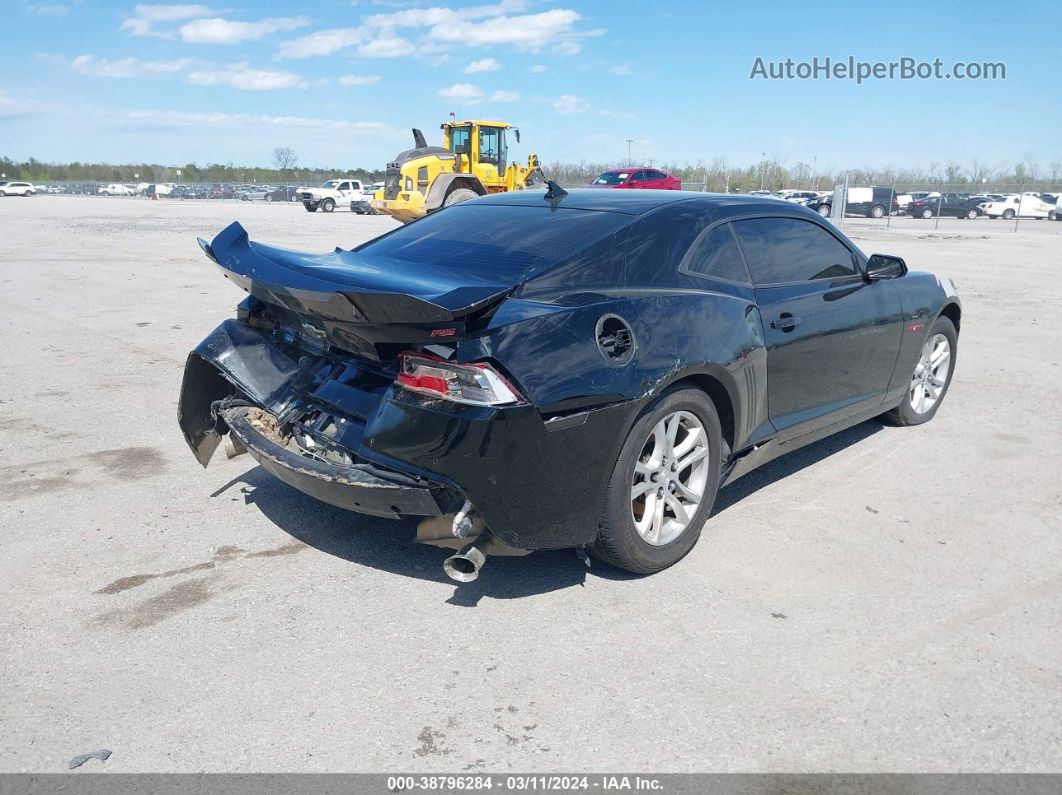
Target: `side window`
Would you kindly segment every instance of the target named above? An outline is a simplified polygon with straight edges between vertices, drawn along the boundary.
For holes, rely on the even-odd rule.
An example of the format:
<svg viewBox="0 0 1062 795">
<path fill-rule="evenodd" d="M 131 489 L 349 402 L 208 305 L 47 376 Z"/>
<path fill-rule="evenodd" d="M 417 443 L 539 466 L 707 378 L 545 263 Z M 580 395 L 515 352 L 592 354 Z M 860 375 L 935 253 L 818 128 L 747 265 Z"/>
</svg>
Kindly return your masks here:
<svg viewBox="0 0 1062 795">
<path fill-rule="evenodd" d="M 630 182 L 641 182 L 645 181 L 645 171 L 638 171 L 631 174 Z"/>
<path fill-rule="evenodd" d="M 625 263 L 630 283 L 659 283 L 662 279 L 667 283 L 673 281 L 676 270 L 685 259 L 691 246 L 710 221 L 699 201 L 671 203 L 642 216 L 628 227 Z"/>
<path fill-rule="evenodd" d="M 662 172 L 655 170 L 648 172 L 650 176 L 649 178 L 655 180 L 661 180 L 666 179 L 667 175 Z"/>
<path fill-rule="evenodd" d="M 754 282 L 761 285 L 796 282 L 830 278 L 840 278 L 857 275 L 851 251 L 829 232 L 813 222 L 790 218 L 769 217 L 736 221 L 734 227 Z"/>
<path fill-rule="evenodd" d="M 682 264 L 682 269 L 695 274 L 748 284 L 748 274 L 729 224 L 723 223 L 711 229 L 697 240 L 686 255 Z"/>
</svg>

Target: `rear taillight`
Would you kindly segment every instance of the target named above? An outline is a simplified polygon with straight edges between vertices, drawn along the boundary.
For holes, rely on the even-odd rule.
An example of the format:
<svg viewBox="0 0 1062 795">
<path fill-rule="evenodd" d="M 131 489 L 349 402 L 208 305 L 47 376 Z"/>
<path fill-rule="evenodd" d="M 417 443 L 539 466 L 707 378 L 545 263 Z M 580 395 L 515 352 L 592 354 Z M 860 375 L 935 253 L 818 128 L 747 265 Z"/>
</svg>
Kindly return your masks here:
<svg viewBox="0 0 1062 795">
<path fill-rule="evenodd" d="M 400 386 L 412 391 L 459 403 L 486 406 L 510 405 L 524 402 L 524 398 L 495 370 L 489 365 L 484 363 L 458 364 L 420 354 L 405 352 L 399 356 L 399 370 L 396 381 Z"/>
</svg>

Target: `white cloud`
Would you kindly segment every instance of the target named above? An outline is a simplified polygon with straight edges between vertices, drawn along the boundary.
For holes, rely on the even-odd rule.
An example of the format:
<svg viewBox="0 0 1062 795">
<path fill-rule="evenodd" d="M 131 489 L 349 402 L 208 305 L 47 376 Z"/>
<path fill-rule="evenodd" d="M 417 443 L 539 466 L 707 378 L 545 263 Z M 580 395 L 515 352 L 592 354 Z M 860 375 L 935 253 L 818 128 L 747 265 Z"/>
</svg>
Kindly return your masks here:
<svg viewBox="0 0 1062 795">
<path fill-rule="evenodd" d="M 600 29 L 585 31 L 577 30 L 574 25 L 583 17 L 572 9 L 557 9 L 531 14 L 521 14 L 530 4 L 530 0 L 502 0 L 496 4 L 464 8 L 436 7 L 418 7 L 365 16 L 358 27 L 323 30 L 282 43 L 280 56 L 301 58 L 329 55 L 355 45 L 362 45 L 359 55 L 370 57 L 424 56 L 460 46 L 471 47 L 509 46 L 520 51 L 536 51 L 550 45 L 555 52 L 572 55 L 581 50 L 580 40 L 585 37 L 602 35 L 605 31 Z M 470 68 L 469 73 L 487 70 Z M 415 36 L 407 34 L 407 30 L 417 31 Z M 495 59 L 482 59 L 496 65 Z"/>
<path fill-rule="evenodd" d="M 468 64 L 463 71 L 468 74 L 474 73 L 500 70 L 502 66 L 495 58 L 483 58 L 485 59 L 475 60 Z"/>
<path fill-rule="evenodd" d="M 376 75 L 367 76 L 365 75 L 356 75 L 350 74 L 339 77 L 338 81 L 341 85 L 348 86 L 361 86 L 374 84 L 380 81 L 380 76 Z"/>
<path fill-rule="evenodd" d="M 80 55 L 67 62 L 61 58 L 47 57 L 46 60 L 66 65 L 74 71 L 84 76 L 117 79 L 128 79 L 176 73 L 186 68 L 192 63 L 192 59 L 186 58 L 164 61 L 143 61 L 134 57 L 115 60 L 99 59 L 91 55 Z"/>
<path fill-rule="evenodd" d="M 278 116 L 242 113 L 225 113 L 191 112 L 160 110 L 130 111 L 122 114 L 121 119 L 138 124 L 155 124 L 165 127 L 177 126 L 198 128 L 211 127 L 230 128 L 236 126 L 247 125 L 257 129 L 264 127 L 276 129 L 294 129 L 309 132 L 353 132 L 387 129 L 383 123 L 373 121 L 355 122 L 351 121 L 291 116 Z"/>
<path fill-rule="evenodd" d="M 171 5 L 149 4 L 137 4 L 134 9 L 133 16 L 124 20 L 119 29 L 128 31 L 131 35 L 138 36 L 154 35 L 164 37 L 169 37 L 173 34 L 157 32 L 154 28 L 154 24 L 158 22 L 173 22 L 198 17 L 204 17 L 214 12 L 207 6 L 200 4 L 177 4 Z"/>
<path fill-rule="evenodd" d="M 440 89 L 437 93 L 440 98 L 455 100 L 468 104 L 473 104 L 479 102 L 483 97 L 483 91 L 478 87 L 472 84 L 464 83 L 456 83 L 446 88 Z"/>
<path fill-rule="evenodd" d="M 357 27 L 322 30 L 281 43 L 278 58 L 307 58 L 315 56 L 326 56 L 364 41 L 367 36 L 365 29 Z"/>
<path fill-rule="evenodd" d="M 585 99 L 579 96 L 572 94 L 562 94 L 554 103 L 554 108 L 558 113 L 567 114 L 580 113 L 586 111 L 589 106 Z"/>
<path fill-rule="evenodd" d="M 540 64 L 536 64 L 528 68 L 528 71 L 532 73 L 542 73 L 547 71 L 547 66 Z"/>
<path fill-rule="evenodd" d="M 429 33 L 430 37 L 437 40 L 477 45 L 510 45 L 518 49 L 535 49 L 573 32 L 572 27 L 582 16 L 571 9 L 554 9 L 545 12 L 516 16 L 497 16 L 481 22 L 451 21 L 440 22 L 432 26 Z"/>
<path fill-rule="evenodd" d="M 188 43 L 205 44 L 234 44 L 246 41 L 256 40 L 273 33 L 294 30 L 310 24 L 309 18 L 302 16 L 295 17 L 282 17 L 264 18 L 255 22 L 234 21 L 221 18 L 212 18 L 196 19 L 179 27 L 179 34 L 182 40 Z"/>
<path fill-rule="evenodd" d="M 519 99 L 520 96 L 518 92 L 505 90 L 496 90 L 489 96 L 488 101 L 498 103 L 513 102 Z"/>
<path fill-rule="evenodd" d="M 632 73 L 631 64 L 618 64 L 611 67 L 609 71 L 612 75 L 619 76 L 626 76 Z"/>
<path fill-rule="evenodd" d="M 392 36 L 385 36 L 373 40 L 358 47 L 357 54 L 362 57 L 375 57 L 386 58 L 407 56 L 414 53 L 415 47 L 411 42 L 404 38 Z"/>
<path fill-rule="evenodd" d="M 187 76 L 187 82 L 194 85 L 211 86 L 226 85 L 239 90 L 260 91 L 279 90 L 305 86 L 306 84 L 300 76 L 294 73 L 253 69 L 246 64 L 239 64 L 223 69 L 191 71 Z"/>
</svg>

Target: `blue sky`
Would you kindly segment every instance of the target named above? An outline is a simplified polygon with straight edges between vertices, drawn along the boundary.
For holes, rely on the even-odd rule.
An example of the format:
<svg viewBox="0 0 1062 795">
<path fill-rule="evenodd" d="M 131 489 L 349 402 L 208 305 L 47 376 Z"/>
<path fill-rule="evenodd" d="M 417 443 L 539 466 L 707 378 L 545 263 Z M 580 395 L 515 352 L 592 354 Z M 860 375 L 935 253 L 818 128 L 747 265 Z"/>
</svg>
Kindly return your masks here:
<svg viewBox="0 0 1062 795">
<path fill-rule="evenodd" d="M 291 146 L 302 166 L 379 167 L 411 143 L 410 127 L 422 127 L 432 143 L 448 114 L 504 119 L 522 127 L 517 157 L 535 150 L 544 161 L 625 161 L 629 137 L 636 161 L 710 162 L 718 156 L 740 166 L 759 160 L 763 152 L 788 164 L 816 159 L 820 169 L 978 161 L 992 169 L 1029 159 L 1044 167 L 1062 159 L 1062 7 L 1058 2 L 1001 7 L 998 3 L 746 3 L 500 0 L 490 3 L 319 0 L 297 3 L 268 0 L 139 5 L 111 0 L 3 0 L 6 33 L 0 55 L 0 155 L 55 161 L 270 164 L 273 147 Z M 846 58 L 867 61 L 930 60 L 1004 62 L 1006 80 L 765 81 L 748 79 L 755 60 Z"/>
</svg>

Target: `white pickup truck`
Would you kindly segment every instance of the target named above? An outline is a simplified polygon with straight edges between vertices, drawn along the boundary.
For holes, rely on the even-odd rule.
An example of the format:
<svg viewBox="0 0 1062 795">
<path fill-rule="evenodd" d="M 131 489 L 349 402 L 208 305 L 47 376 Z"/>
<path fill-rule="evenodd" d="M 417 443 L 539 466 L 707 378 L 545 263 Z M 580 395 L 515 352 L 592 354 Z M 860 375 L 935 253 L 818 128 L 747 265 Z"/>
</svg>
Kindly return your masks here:
<svg viewBox="0 0 1062 795">
<path fill-rule="evenodd" d="M 333 212 L 338 205 L 349 206 L 351 201 L 356 197 L 360 197 L 363 190 L 362 181 L 347 179 L 333 179 L 325 181 L 320 187 L 299 187 L 296 193 L 297 200 L 301 201 L 308 212 L 315 212 L 318 208 L 327 213 Z"/>
</svg>

